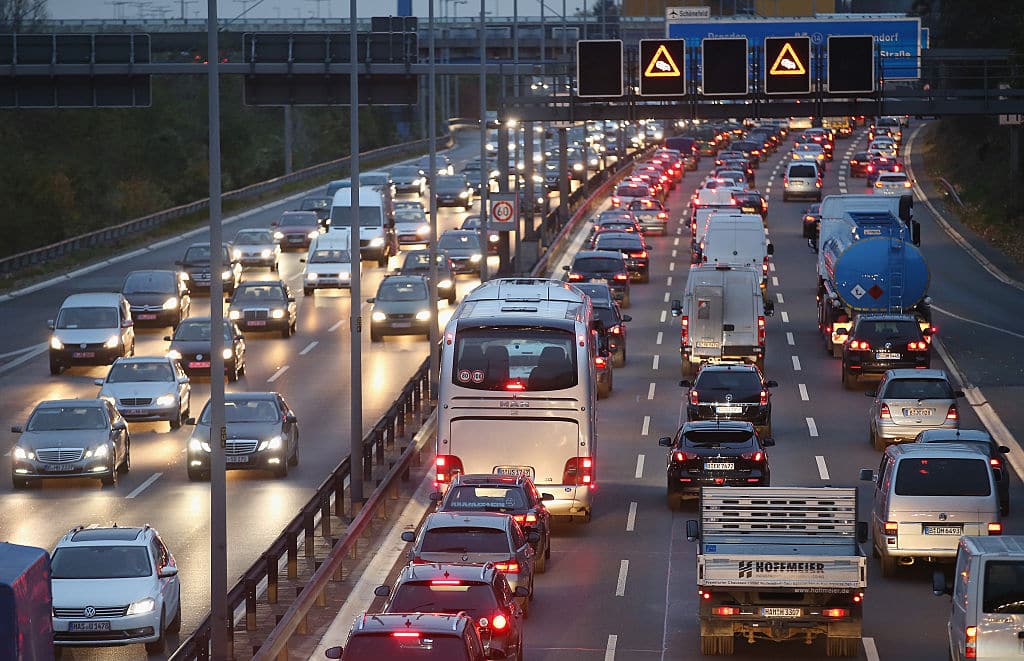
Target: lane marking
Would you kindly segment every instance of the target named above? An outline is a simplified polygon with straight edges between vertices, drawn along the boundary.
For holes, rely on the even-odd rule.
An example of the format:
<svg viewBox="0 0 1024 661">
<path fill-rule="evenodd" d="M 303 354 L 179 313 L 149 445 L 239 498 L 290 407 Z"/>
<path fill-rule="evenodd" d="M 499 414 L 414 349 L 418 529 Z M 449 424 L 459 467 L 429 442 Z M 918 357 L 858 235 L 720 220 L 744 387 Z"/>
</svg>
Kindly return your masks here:
<svg viewBox="0 0 1024 661">
<path fill-rule="evenodd" d="M 16 358 L 0 366 L 0 373 L 6 372 L 26 363 L 49 350 L 49 343 L 42 343 L 28 352 L 23 354 Z"/>
<path fill-rule="evenodd" d="M 817 466 L 820 479 L 824 480 L 828 480 L 830 479 L 825 460 L 825 457 L 818 455 L 815 459 Z"/>
<path fill-rule="evenodd" d="M 670 292 L 665 292 L 664 297 L 664 302 L 667 303 L 669 302 L 670 298 Z"/>
<path fill-rule="evenodd" d="M 869 637 L 863 637 L 862 641 L 868 661 L 881 661 L 873 638 Z"/>
<path fill-rule="evenodd" d="M 676 237 L 673 242 L 673 246 L 678 246 L 679 244 L 679 237 Z"/>
<path fill-rule="evenodd" d="M 794 371 L 801 371 L 801 365 L 798 356 L 794 355 L 791 357 Z"/>
<path fill-rule="evenodd" d="M 649 400 L 653 400 L 654 398 L 656 384 L 653 381 L 649 386 L 648 395 L 647 399 Z"/>
<path fill-rule="evenodd" d="M 641 436 L 647 436 L 649 432 L 651 417 L 649 416 L 644 416 L 641 432 Z"/>
<path fill-rule="evenodd" d="M 273 383 L 289 369 L 289 365 L 284 365 L 279 368 L 272 376 L 267 379 L 267 383 Z"/>
<path fill-rule="evenodd" d="M 778 302 L 779 304 L 784 303 L 784 298 L 782 293 L 781 292 L 777 292 L 776 294 Z"/>
<path fill-rule="evenodd" d="M 769 270 L 774 273 L 776 270 L 775 263 L 773 262 L 769 262 Z"/>
<path fill-rule="evenodd" d="M 772 283 L 774 287 L 778 287 L 779 285 L 779 281 L 777 276 L 772 276 Z"/>
<path fill-rule="evenodd" d="M 604 659 L 607 661 L 614 661 L 615 657 L 617 641 L 617 636 L 613 634 L 608 635 L 608 640 Z"/>
<path fill-rule="evenodd" d="M 617 596 L 624 596 L 626 580 L 628 575 L 629 561 L 625 559 L 621 560 L 615 594 Z"/>
<path fill-rule="evenodd" d="M 631 502 L 629 506 L 627 517 L 626 528 L 626 532 L 631 532 L 635 530 L 635 526 L 638 503 L 636 502 Z"/>
<path fill-rule="evenodd" d="M 659 368 L 659 362 L 660 356 L 658 355 L 654 355 L 653 358 L 652 370 L 658 370 Z"/>
<path fill-rule="evenodd" d="M 675 258 L 679 255 L 678 254 L 676 249 L 673 249 L 671 253 L 671 257 L 674 258 Z"/>
<path fill-rule="evenodd" d="M 665 323 L 667 314 L 667 312 L 663 310 L 661 313 L 660 320 L 661 323 Z"/>
<path fill-rule="evenodd" d="M 337 322 L 331 326 L 328 330 L 329 332 L 333 332 L 337 330 L 341 327 L 345 320 L 342 319 Z"/>
<path fill-rule="evenodd" d="M 642 479 L 645 460 L 645 454 L 638 454 L 637 463 L 635 473 L 635 479 Z"/>
<path fill-rule="evenodd" d="M 789 323 L 789 317 L 787 312 L 785 311 L 781 311 L 780 315 L 783 322 L 784 323 Z"/>
<path fill-rule="evenodd" d="M 656 342 L 657 346 L 662 344 L 663 336 L 663 332 L 659 331 L 656 338 Z"/>
<path fill-rule="evenodd" d="M 674 271 L 675 269 L 675 262 L 673 261 L 674 262 L 670 262 L 668 268 L 669 271 Z"/>
<path fill-rule="evenodd" d="M 666 286 L 671 288 L 673 280 L 673 276 L 667 276 L 666 281 Z"/>
<path fill-rule="evenodd" d="M 812 417 L 807 417 L 805 418 L 809 433 L 810 437 L 818 437 L 818 432 L 815 421 Z"/>
<path fill-rule="evenodd" d="M 809 401 L 809 395 L 805 384 L 799 382 L 798 386 L 800 397 L 802 401 Z"/>
<path fill-rule="evenodd" d="M 148 478 L 126 496 L 126 499 L 134 499 L 161 477 L 163 473 L 161 472 L 157 472 Z"/>
<path fill-rule="evenodd" d="M 0 353 L 0 358 L 6 358 L 18 355 L 29 351 L 36 350 L 42 347 L 46 347 L 48 345 L 44 342 L 39 344 L 21 348 L 1 354 Z"/>
<path fill-rule="evenodd" d="M 951 312 L 940 307 L 931 304 L 931 308 L 945 315 L 961 321 L 983 327 L 1015 337 L 1019 339 L 1024 339 L 1024 334 L 1017 333 L 1006 329 L 964 317 Z"/>
<path fill-rule="evenodd" d="M 787 344 L 791 346 L 795 346 L 795 339 L 792 332 L 787 332 L 786 335 L 787 340 Z"/>
<path fill-rule="evenodd" d="M 303 350 L 299 352 L 299 355 L 306 355 L 316 347 L 320 343 L 314 340 L 307 345 Z"/>
</svg>

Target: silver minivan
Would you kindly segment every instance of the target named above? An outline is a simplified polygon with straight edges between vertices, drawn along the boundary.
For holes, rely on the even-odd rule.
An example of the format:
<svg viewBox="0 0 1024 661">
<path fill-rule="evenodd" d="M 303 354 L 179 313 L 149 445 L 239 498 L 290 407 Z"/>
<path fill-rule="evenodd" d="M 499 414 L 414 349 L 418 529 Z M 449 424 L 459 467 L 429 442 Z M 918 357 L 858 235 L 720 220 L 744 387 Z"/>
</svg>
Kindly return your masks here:
<svg viewBox="0 0 1024 661">
<path fill-rule="evenodd" d="M 933 581 L 933 591 L 936 596 L 952 594 L 951 609 L 947 627 L 950 656 L 952 660 L 975 659 L 982 661 L 1015 661 L 1022 658 L 1022 646 L 1020 632 L 1024 630 L 1024 536 L 991 537 L 983 536 L 965 536 L 960 539 L 956 555 L 954 580 L 951 586 L 942 572 L 936 572 Z"/>
<path fill-rule="evenodd" d="M 135 336 L 129 303 L 121 293 L 97 292 L 68 295 L 62 303 L 55 319 L 47 322 L 51 334 L 49 342 L 49 358 L 50 374 L 57 375 L 65 368 L 77 365 L 110 365 L 118 358 L 134 355 L 135 347 Z"/>
<path fill-rule="evenodd" d="M 812 198 L 819 202 L 822 198 L 822 178 L 818 167 L 811 161 L 796 161 L 788 164 L 783 176 L 783 200 L 787 201 L 792 198 Z"/>
<path fill-rule="evenodd" d="M 1002 531 L 999 502 L 994 476 L 986 454 L 967 444 L 902 444 L 888 446 L 878 470 L 861 469 L 860 479 L 874 483 L 871 523 L 873 551 L 880 559 L 883 576 L 894 576 L 897 564 L 909 567 L 917 561 L 949 561 L 955 557 L 959 538 L 964 535 L 999 535 Z"/>
</svg>

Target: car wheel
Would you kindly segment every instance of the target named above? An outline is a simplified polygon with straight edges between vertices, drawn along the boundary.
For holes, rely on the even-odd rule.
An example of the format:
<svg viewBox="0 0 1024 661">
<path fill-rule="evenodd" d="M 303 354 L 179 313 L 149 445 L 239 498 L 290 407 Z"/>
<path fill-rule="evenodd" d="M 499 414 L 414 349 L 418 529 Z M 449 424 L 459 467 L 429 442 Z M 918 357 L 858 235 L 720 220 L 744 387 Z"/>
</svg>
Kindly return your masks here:
<svg viewBox="0 0 1024 661">
<path fill-rule="evenodd" d="M 842 369 L 842 382 L 844 389 L 852 390 L 856 381 L 856 377 L 850 374 L 844 365 Z"/>
<path fill-rule="evenodd" d="M 371 324 L 371 330 L 370 334 L 371 338 L 371 342 L 378 342 L 382 341 L 382 336 L 379 332 L 374 329 Z"/>
<path fill-rule="evenodd" d="M 20 490 L 27 489 L 30 484 L 28 479 L 15 476 L 12 476 L 12 486 L 14 490 Z"/>
<path fill-rule="evenodd" d="M 173 633 L 179 633 L 181 626 L 182 615 L 180 598 L 180 592 L 179 597 L 178 604 L 175 616 L 172 620 L 167 627 L 167 631 Z"/>
<path fill-rule="evenodd" d="M 890 578 L 894 576 L 896 572 L 896 559 L 890 556 L 884 554 L 880 554 L 880 564 L 883 577 Z"/>
<path fill-rule="evenodd" d="M 379 257 L 378 258 L 377 263 L 378 267 L 383 268 L 387 267 L 388 261 L 388 255 L 384 249 L 382 249 Z"/>
<path fill-rule="evenodd" d="M 62 372 L 63 367 L 60 362 L 56 360 L 51 356 L 49 362 L 49 369 L 51 375 L 58 375 Z"/>
<path fill-rule="evenodd" d="M 276 468 L 272 472 L 274 478 L 278 479 L 282 479 L 287 477 L 289 472 L 289 461 L 285 460 L 278 464 Z"/>
<path fill-rule="evenodd" d="M 551 555 L 551 535 L 549 530 L 547 537 L 547 543 L 544 554 L 545 559 L 550 559 Z"/>
<path fill-rule="evenodd" d="M 289 322 L 281 331 L 281 337 L 286 339 L 291 337 L 293 331 L 293 327 Z"/>
<path fill-rule="evenodd" d="M 625 308 L 629 308 L 631 304 L 630 301 L 630 296 L 628 293 L 624 295 L 622 303 L 622 307 Z"/>
<path fill-rule="evenodd" d="M 273 272 L 278 272 L 279 270 L 279 264 L 275 261 L 270 267 L 270 271 Z"/>
<path fill-rule="evenodd" d="M 293 467 L 299 465 L 299 441 L 296 437 L 294 449 L 292 454 L 288 461 L 288 465 Z"/>
<path fill-rule="evenodd" d="M 666 503 L 667 507 L 670 511 L 674 511 L 681 508 L 682 502 L 682 498 L 678 493 L 674 493 L 669 491 L 666 496 Z"/>
<path fill-rule="evenodd" d="M 181 410 L 179 409 L 177 414 L 175 418 L 169 421 L 169 426 L 172 431 L 176 430 L 181 428 L 184 420 L 185 416 Z"/>
<path fill-rule="evenodd" d="M 164 614 L 162 611 L 159 627 L 159 638 L 155 641 L 149 643 L 145 643 L 145 649 L 148 655 L 153 655 L 162 654 L 166 648 L 166 639 L 164 621 Z"/>
<path fill-rule="evenodd" d="M 456 297 L 453 289 L 453 293 L 448 297 L 447 301 L 449 306 L 454 306 L 456 302 Z"/>
<path fill-rule="evenodd" d="M 238 376 L 245 375 L 245 371 L 246 367 L 245 364 L 244 359 L 243 359 L 238 368 Z"/>
<path fill-rule="evenodd" d="M 314 290 L 310 288 L 304 288 L 302 293 L 306 296 L 310 296 L 313 295 Z"/>
<path fill-rule="evenodd" d="M 113 466 L 109 475 L 100 478 L 101 484 L 104 487 L 116 487 L 118 483 L 119 466 Z"/>
<path fill-rule="evenodd" d="M 884 452 L 886 449 L 886 443 L 885 439 L 878 436 L 872 433 L 872 438 L 871 438 L 874 449 L 880 452 Z"/>
<path fill-rule="evenodd" d="M 535 558 L 535 572 L 542 574 L 546 572 L 547 556 L 542 553 L 538 553 L 534 556 Z"/>
<path fill-rule="evenodd" d="M 598 399 L 606 399 L 609 395 L 611 390 L 611 386 L 603 386 L 599 384 L 597 389 L 597 393 Z"/>
<path fill-rule="evenodd" d="M 228 372 L 228 380 L 231 382 L 237 382 L 239 378 L 239 371 L 237 362 L 234 362 L 231 366 Z"/>
<path fill-rule="evenodd" d="M 624 346 L 621 350 L 613 354 L 613 366 L 618 368 L 624 366 L 626 361 L 626 352 Z"/>
<path fill-rule="evenodd" d="M 117 471 L 122 474 L 126 474 L 130 471 L 131 465 L 130 442 L 126 446 L 125 456 Z"/>
<path fill-rule="evenodd" d="M 187 468 L 188 480 L 194 482 L 201 481 L 205 481 L 209 479 L 208 474 L 200 470 L 191 467 Z"/>
</svg>

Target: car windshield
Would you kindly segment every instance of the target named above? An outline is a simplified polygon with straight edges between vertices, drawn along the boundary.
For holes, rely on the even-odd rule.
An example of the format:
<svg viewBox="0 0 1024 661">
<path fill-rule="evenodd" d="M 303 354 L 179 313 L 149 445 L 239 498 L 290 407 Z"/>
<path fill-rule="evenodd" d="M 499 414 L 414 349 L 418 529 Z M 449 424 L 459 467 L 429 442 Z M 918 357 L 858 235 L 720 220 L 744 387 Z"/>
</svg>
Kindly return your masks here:
<svg viewBox="0 0 1024 661">
<path fill-rule="evenodd" d="M 414 209 L 399 209 L 396 213 L 396 223 L 403 224 L 422 224 L 426 222 L 426 220 L 422 212 Z"/>
<path fill-rule="evenodd" d="M 51 559 L 51 579 L 107 579 L 140 578 L 152 575 L 152 565 L 146 546 L 76 546 L 56 548 Z"/>
<path fill-rule="evenodd" d="M 595 306 L 594 309 L 595 317 L 607 328 L 608 328 L 618 325 L 620 322 L 614 310 L 610 307 L 601 307 Z"/>
<path fill-rule="evenodd" d="M 315 213 L 301 212 L 286 212 L 280 217 L 279 225 L 285 227 L 305 227 L 312 228 L 319 227 L 319 222 Z"/>
<path fill-rule="evenodd" d="M 982 598 L 982 611 L 986 613 L 998 613 L 1019 615 L 1024 614 L 1024 562 L 1017 560 L 989 560 L 985 562 L 984 580 Z"/>
<path fill-rule="evenodd" d="M 953 399 L 953 393 L 950 385 L 945 379 L 918 379 L 899 379 L 891 380 L 885 388 L 885 392 L 881 397 L 887 399 L 893 398 L 898 399 Z"/>
<path fill-rule="evenodd" d="M 622 260 L 608 257 L 580 257 L 575 259 L 572 266 L 572 270 L 576 272 L 585 273 L 618 272 L 623 269 L 623 264 Z"/>
<path fill-rule="evenodd" d="M 468 525 L 464 526 L 441 527 L 429 529 L 424 533 L 420 553 L 434 552 L 438 553 L 449 552 L 468 553 L 494 553 L 511 554 L 511 549 L 508 535 L 503 529 Z"/>
<path fill-rule="evenodd" d="M 905 457 L 898 465 L 895 484 L 895 494 L 909 496 L 983 497 L 990 495 L 990 470 L 986 461 L 982 458 L 974 459 L 939 457 L 918 458 L 914 457 Z"/>
<path fill-rule="evenodd" d="M 402 267 L 402 271 L 422 271 L 429 270 L 429 254 L 425 251 L 420 252 L 412 252 L 408 253 Z M 446 258 L 444 254 L 435 254 L 435 260 L 439 266 L 443 266 Z"/>
<path fill-rule="evenodd" d="M 884 183 L 895 184 L 902 184 L 907 181 L 906 175 L 902 174 L 893 174 L 889 175 L 882 175 L 878 180 Z"/>
<path fill-rule="evenodd" d="M 211 322 L 208 320 L 185 320 L 178 326 L 172 338 L 177 341 L 210 341 L 211 337 Z M 225 324 L 224 335 L 225 339 L 229 344 L 232 340 L 231 329 Z"/>
<path fill-rule="evenodd" d="M 169 363 L 164 361 L 154 362 L 117 362 L 111 368 L 106 380 L 107 383 L 161 382 L 170 382 L 174 380 L 174 375 Z"/>
<path fill-rule="evenodd" d="M 176 293 L 175 277 L 173 273 L 167 272 L 137 272 L 128 275 L 122 289 L 123 294 L 167 294 L 172 295 Z"/>
<path fill-rule="evenodd" d="M 418 167 L 414 166 L 397 166 L 392 168 L 390 173 L 392 178 L 415 178 L 420 176 L 420 171 Z"/>
<path fill-rule="evenodd" d="M 347 250 L 323 249 L 319 249 L 314 251 L 306 263 L 347 263 L 351 261 L 351 253 Z"/>
<path fill-rule="evenodd" d="M 705 429 L 703 430 L 693 430 L 685 432 L 684 436 L 687 442 L 694 445 L 746 444 L 750 442 L 752 432 L 744 430 L 729 430 Z"/>
<path fill-rule="evenodd" d="M 889 341 L 900 341 L 909 340 L 916 341 L 921 338 L 921 332 L 916 322 L 909 320 L 898 320 L 872 321 L 863 319 L 857 326 L 855 334 L 856 339 L 866 341 L 870 344 Z"/>
<path fill-rule="evenodd" d="M 234 294 L 232 298 L 232 303 L 280 303 L 284 301 L 286 297 L 284 292 L 280 286 L 270 285 L 248 285 L 240 288 Z"/>
<path fill-rule="evenodd" d="M 388 607 L 390 612 L 410 612 L 457 613 L 464 610 L 474 617 L 485 614 L 490 615 L 499 605 L 491 584 L 446 580 L 436 582 L 428 581 L 403 583 L 397 589 Z"/>
<path fill-rule="evenodd" d="M 359 223 L 360 227 L 381 227 L 383 223 L 382 210 L 381 206 L 359 206 Z M 352 220 L 351 206 L 346 205 L 342 206 L 333 206 L 331 212 L 331 223 L 332 227 L 350 227 Z"/>
<path fill-rule="evenodd" d="M 56 328 L 61 329 L 110 329 L 119 327 L 117 307 L 111 306 L 105 307 L 67 307 L 60 310 L 56 324 Z"/>
<path fill-rule="evenodd" d="M 301 210 L 313 210 L 311 211 L 326 209 L 330 208 L 333 199 L 324 197 L 325 198 L 306 198 L 302 200 L 301 206 Z"/>
<path fill-rule="evenodd" d="M 452 373 L 453 383 L 457 386 L 479 390 L 549 391 L 574 387 L 578 381 L 576 352 L 573 333 L 569 331 L 536 328 L 494 327 L 460 329 L 456 337 L 455 358 Z"/>
<path fill-rule="evenodd" d="M 442 249 L 466 249 L 479 248 L 479 239 L 477 235 L 473 234 L 458 234 L 445 232 L 439 239 L 438 247 Z"/>
<path fill-rule="evenodd" d="M 461 176 L 441 176 L 437 178 L 435 185 L 436 190 L 448 192 L 466 190 L 467 186 L 467 181 L 465 177 Z"/>
<path fill-rule="evenodd" d="M 380 284 L 376 298 L 379 301 L 425 301 L 428 296 L 427 290 L 422 281 L 417 280 L 401 281 L 397 281 L 385 280 Z"/>
<path fill-rule="evenodd" d="M 226 401 L 224 405 L 225 409 L 225 422 L 233 423 L 279 422 L 282 416 L 275 401 L 271 399 L 260 398 L 247 400 L 237 399 Z M 202 424 L 210 424 L 211 408 L 208 402 L 203 410 L 200 420 Z"/>
<path fill-rule="evenodd" d="M 361 634 L 351 637 L 344 650 L 346 659 L 386 659 L 396 661 L 412 660 L 421 661 L 461 661 L 471 659 L 466 644 L 458 633 L 443 633 L 425 632 L 420 635 L 396 637 L 390 633 L 370 634 Z"/>
<path fill-rule="evenodd" d="M 473 216 L 471 217 L 467 217 L 463 222 L 461 226 L 462 229 L 478 229 L 481 224 L 480 218 L 477 216 Z"/>
<path fill-rule="evenodd" d="M 200 245 L 196 246 L 190 246 L 186 251 L 184 258 L 184 262 L 194 263 L 209 262 L 211 257 L 210 247 L 207 245 Z M 229 257 L 226 248 L 224 248 L 223 256 L 224 262 L 229 261 Z"/>
<path fill-rule="evenodd" d="M 232 242 L 237 245 L 261 245 L 272 244 L 274 241 L 273 236 L 270 231 L 261 230 L 257 231 L 248 231 L 238 232 Z"/>
<path fill-rule="evenodd" d="M 513 486 L 497 486 L 491 485 L 483 486 L 468 485 L 452 487 L 449 491 L 444 503 L 444 510 L 483 511 L 496 511 L 519 510 L 528 508 L 528 504 L 521 488 Z"/>
<path fill-rule="evenodd" d="M 37 409 L 30 418 L 26 430 L 32 432 L 67 430 L 102 430 L 108 428 L 108 422 L 103 410 L 100 406 L 70 406 L 50 406 Z"/>
</svg>

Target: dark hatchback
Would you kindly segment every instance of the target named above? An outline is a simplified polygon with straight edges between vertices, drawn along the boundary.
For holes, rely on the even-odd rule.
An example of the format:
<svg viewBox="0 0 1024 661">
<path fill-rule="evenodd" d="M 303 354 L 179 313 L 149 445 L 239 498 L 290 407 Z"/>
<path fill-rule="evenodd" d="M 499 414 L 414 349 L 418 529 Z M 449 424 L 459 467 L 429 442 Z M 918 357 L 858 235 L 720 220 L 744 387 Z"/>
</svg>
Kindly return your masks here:
<svg viewBox="0 0 1024 661">
<path fill-rule="evenodd" d="M 693 382 L 681 381 L 680 385 L 689 389 L 687 396 L 687 421 L 710 420 L 732 420 L 748 422 L 754 425 L 760 437 L 769 438 L 772 434 L 772 418 L 771 389 L 777 386 L 776 381 L 765 381 L 757 367 L 750 364 L 705 364 L 698 372 Z"/>
<path fill-rule="evenodd" d="M 325 230 L 329 228 L 330 220 L 330 214 L 333 201 L 332 197 L 314 196 L 303 198 L 300 205 L 300 211 L 313 211 L 316 215 L 321 227 Z"/>
<path fill-rule="evenodd" d="M 685 422 L 674 437 L 661 437 L 658 445 L 669 448 L 667 459 L 667 504 L 670 509 L 676 509 L 684 498 L 698 496 L 702 486 L 770 486 L 769 460 L 765 448 L 774 445 L 773 439 L 760 440 L 751 423 L 734 421 Z"/>
<path fill-rule="evenodd" d="M 182 259 L 174 263 L 182 269 L 182 276 L 190 293 L 198 291 L 210 291 L 212 282 L 211 263 L 211 252 L 209 243 L 194 243 L 187 248 Z M 222 263 L 222 272 L 223 292 L 227 294 L 231 293 L 240 281 L 242 268 L 239 262 L 232 257 L 232 247 L 228 244 L 223 244 Z"/>
<path fill-rule="evenodd" d="M 649 248 L 641 235 L 636 233 L 601 233 L 595 237 L 593 248 L 598 251 L 618 251 L 623 254 L 630 277 L 642 283 L 647 283 L 650 279 L 650 271 Z"/>
<path fill-rule="evenodd" d="M 129 302 L 133 322 L 138 326 L 146 325 L 158 327 L 165 326 L 176 327 L 181 320 L 189 315 L 191 301 L 187 286 L 178 272 L 167 270 L 137 270 L 129 273 L 122 284 L 121 293 Z"/>
<path fill-rule="evenodd" d="M 624 324 L 633 320 L 629 315 L 623 315 L 613 299 L 608 285 L 601 283 L 578 283 L 574 285 L 588 295 L 591 299 L 594 310 L 594 316 L 600 321 L 607 338 L 607 348 L 611 355 L 614 367 L 621 367 L 625 365 L 627 353 L 627 328 Z"/>
<path fill-rule="evenodd" d="M 849 163 L 849 178 L 862 178 L 867 176 L 870 159 L 870 155 L 865 151 L 855 152 L 850 158 Z"/>
<path fill-rule="evenodd" d="M 182 321 L 175 330 L 174 336 L 165 336 L 163 340 L 171 342 L 168 352 L 169 356 L 180 361 L 185 372 L 190 375 L 199 373 L 208 374 L 211 368 L 211 318 L 207 317 L 191 317 Z M 224 325 L 224 361 L 225 371 L 230 381 L 236 381 L 245 371 L 245 343 L 241 332 L 236 324 L 225 320 Z"/>
<path fill-rule="evenodd" d="M 931 347 L 929 330 L 922 331 L 915 316 L 900 314 L 859 314 L 843 346 L 842 359 L 842 381 L 845 388 L 852 388 L 860 376 L 871 375 L 879 377 L 890 369 L 930 368 Z"/>
<path fill-rule="evenodd" d="M 768 211 L 768 204 L 766 200 L 758 190 L 748 190 L 746 191 L 737 191 L 733 193 L 733 198 L 742 213 L 757 214 L 761 216 L 763 222 L 766 222 Z"/>
<path fill-rule="evenodd" d="M 625 307 L 629 307 L 630 297 L 630 278 L 625 259 L 621 252 L 589 250 L 578 252 L 574 258 L 572 264 L 563 267 L 567 272 L 567 280 L 572 283 L 594 282 L 607 284 L 614 300 L 619 302 Z"/>
<path fill-rule="evenodd" d="M 1010 514 L 1010 499 L 1009 492 L 1010 474 L 1007 467 L 1004 455 L 1010 452 L 1010 448 L 1004 445 L 1000 445 L 987 431 L 967 429 L 930 429 L 919 432 L 914 441 L 918 443 L 953 443 L 976 448 L 988 456 L 996 482 L 996 487 L 1000 504 L 1001 515 L 1006 516 Z"/>
<path fill-rule="evenodd" d="M 284 211 L 278 221 L 271 223 L 271 228 L 274 232 L 274 237 L 282 251 L 292 250 L 307 251 L 313 238 L 320 233 L 321 224 L 315 211 Z"/>
</svg>

